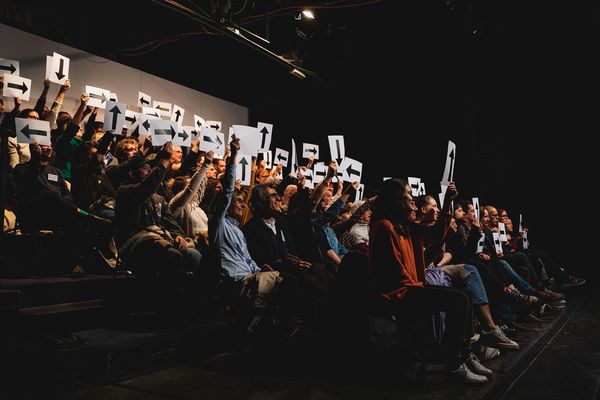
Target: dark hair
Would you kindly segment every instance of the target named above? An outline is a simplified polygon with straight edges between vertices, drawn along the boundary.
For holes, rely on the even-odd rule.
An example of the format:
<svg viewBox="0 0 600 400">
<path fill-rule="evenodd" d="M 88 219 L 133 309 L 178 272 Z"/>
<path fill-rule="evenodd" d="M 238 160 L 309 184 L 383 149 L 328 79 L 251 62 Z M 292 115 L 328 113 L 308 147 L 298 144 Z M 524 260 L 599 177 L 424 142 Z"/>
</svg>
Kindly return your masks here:
<svg viewBox="0 0 600 400">
<path fill-rule="evenodd" d="M 190 179 L 190 176 L 186 175 L 182 176 L 179 176 L 174 179 L 171 190 L 174 195 L 180 192 L 185 189 L 188 185 L 189 184 L 188 179 Z"/>
<path fill-rule="evenodd" d="M 31 112 L 35 111 L 35 110 L 30 108 L 26 108 L 26 109 L 21 110 L 18 115 L 18 118 L 28 118 L 28 114 Z"/>
<path fill-rule="evenodd" d="M 408 235 L 408 229 L 407 218 L 409 211 L 404 200 L 404 196 L 407 189 L 408 184 L 404 179 L 394 178 L 383 182 L 380 186 L 377 198 L 372 209 L 371 224 L 372 225 L 381 220 L 389 220 L 400 234 L 404 235 Z"/>
<path fill-rule="evenodd" d="M 274 185 L 267 183 L 263 184 L 258 184 L 253 188 L 252 193 L 250 199 L 250 204 L 252 207 L 254 212 L 255 210 L 259 210 L 259 213 L 266 208 L 269 202 L 269 197 L 268 188 L 275 190 Z"/>
<path fill-rule="evenodd" d="M 428 204 L 430 199 L 435 199 L 430 195 L 420 195 L 422 196 L 418 196 L 415 200 L 415 204 L 418 209 L 417 213 L 418 212 L 420 212 L 420 208 L 427 205 Z"/>
</svg>

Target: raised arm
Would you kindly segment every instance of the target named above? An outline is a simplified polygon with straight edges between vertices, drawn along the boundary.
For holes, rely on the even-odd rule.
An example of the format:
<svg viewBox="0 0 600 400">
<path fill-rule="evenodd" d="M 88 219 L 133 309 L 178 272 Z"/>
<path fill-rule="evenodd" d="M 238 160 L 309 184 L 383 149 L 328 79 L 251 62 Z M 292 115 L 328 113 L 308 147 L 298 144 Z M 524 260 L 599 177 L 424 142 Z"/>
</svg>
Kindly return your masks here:
<svg viewBox="0 0 600 400">
<path fill-rule="evenodd" d="M 212 162 L 213 152 L 209 151 L 205 156 L 203 165 L 192 177 L 189 183 L 184 190 L 181 191 L 174 196 L 169 203 L 169 205 L 173 214 L 177 215 L 179 211 L 183 208 L 192 200 L 195 193 L 197 193 L 206 176 L 207 169 Z"/>
<path fill-rule="evenodd" d="M 238 153 L 240 146 L 240 139 L 235 139 L 230 144 L 230 155 L 227 160 L 222 192 L 220 193 L 215 201 L 215 206 L 212 219 L 216 218 L 221 221 L 224 218 L 232 199 L 235 187 L 235 173 L 237 153 Z"/>
<path fill-rule="evenodd" d="M 332 179 L 335 175 L 337 170 L 337 164 L 335 160 L 329 164 L 326 176 L 323 180 L 315 189 L 312 194 L 311 199 L 314 205 L 313 211 L 317 207 L 323 196 L 325 192 L 328 188 L 328 186 Z"/>
<path fill-rule="evenodd" d="M 85 93 L 82 93 L 80 97 L 80 103 L 76 112 L 73 118 L 72 122 L 78 125 L 80 124 L 83 119 L 85 108 L 86 110 L 86 106 L 88 99 L 89 101 L 89 95 Z"/>
<path fill-rule="evenodd" d="M 56 118 L 62 107 L 63 102 L 66 91 L 70 89 L 70 81 L 68 78 L 61 87 L 49 112 L 44 118 L 47 121 L 49 121 L 52 127 L 56 122 Z"/>
<path fill-rule="evenodd" d="M 44 110 L 46 103 L 47 99 L 47 95 L 50 87 L 50 83 L 51 83 L 49 79 L 45 79 L 44 82 L 44 87 L 42 92 L 35 105 L 34 109 L 38 114 L 42 119 Z"/>
</svg>

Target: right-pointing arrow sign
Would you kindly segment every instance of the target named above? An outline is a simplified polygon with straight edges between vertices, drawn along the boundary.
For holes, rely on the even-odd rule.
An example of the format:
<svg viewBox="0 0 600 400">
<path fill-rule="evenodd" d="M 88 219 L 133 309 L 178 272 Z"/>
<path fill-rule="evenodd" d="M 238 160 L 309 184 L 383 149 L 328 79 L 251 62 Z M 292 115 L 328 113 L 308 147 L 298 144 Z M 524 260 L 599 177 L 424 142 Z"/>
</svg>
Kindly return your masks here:
<svg viewBox="0 0 600 400">
<path fill-rule="evenodd" d="M 9 63 L 8 65 L 0 65 L 0 70 L 10 71 L 8 72 L 13 75 L 16 70 L 16 68 L 13 63 Z"/>
</svg>

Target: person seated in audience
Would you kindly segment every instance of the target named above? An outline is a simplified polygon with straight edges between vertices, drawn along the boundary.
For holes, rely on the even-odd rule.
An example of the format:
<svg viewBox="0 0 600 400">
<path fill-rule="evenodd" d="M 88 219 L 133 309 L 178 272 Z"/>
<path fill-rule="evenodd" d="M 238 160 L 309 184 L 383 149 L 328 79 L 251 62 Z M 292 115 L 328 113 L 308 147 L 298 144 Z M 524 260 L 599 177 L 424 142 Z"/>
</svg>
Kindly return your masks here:
<svg viewBox="0 0 600 400">
<path fill-rule="evenodd" d="M 214 210 L 209 220 L 209 243 L 211 254 L 211 262 L 218 271 L 232 281 L 237 287 L 240 298 L 247 298 L 251 299 L 256 309 L 266 309 L 271 303 L 272 292 L 281 282 L 280 273 L 267 264 L 260 266 L 252 259 L 245 237 L 239 226 L 239 221 L 242 217 L 245 202 L 243 194 L 235 188 L 235 171 L 237 155 L 240 147 L 240 139 L 235 139 L 230 144 L 230 155 L 227 161 L 223 185 L 223 190 L 219 192 L 215 201 Z"/>
<path fill-rule="evenodd" d="M 419 196 L 416 200 L 417 213 L 415 222 L 423 226 L 433 227 L 437 224 L 446 224 L 450 227 L 448 234 L 444 236 L 441 242 L 430 241 L 425 243 L 425 261 L 427 266 L 434 270 L 438 268 L 450 278 L 453 287 L 464 287 L 470 295 L 477 316 L 481 324 L 481 332 L 479 340 L 480 345 L 502 349 L 519 350 L 519 345 L 505 336 L 495 323 L 491 313 L 486 289 L 477 268 L 473 265 L 454 263 L 452 252 L 446 250 L 445 241 L 456 234 L 457 224 L 448 212 L 450 203 L 457 194 L 454 184 L 451 181 L 447 194 L 448 201 L 446 205 L 444 217 L 440 218 L 436 200 L 430 195 Z M 454 216 L 463 217 L 462 208 L 458 204 L 454 209 Z M 438 282 L 432 282 L 427 281 L 430 285 Z"/>
<path fill-rule="evenodd" d="M 586 280 L 582 278 L 571 275 L 566 269 L 558 265 L 554 258 L 546 251 L 532 248 L 528 237 L 528 249 L 523 248 L 523 233 L 515 232 L 512 221 L 507 215 L 505 222 L 508 237 L 508 248 L 512 251 L 519 251 L 528 254 L 533 264 L 537 267 L 540 272 L 542 282 L 544 286 L 554 290 L 562 291 L 562 290 L 585 284 Z"/>
<path fill-rule="evenodd" d="M 369 258 L 370 283 L 373 296 L 382 300 L 374 303 L 377 315 L 389 311 L 393 314 L 407 315 L 403 318 L 420 319 L 440 311 L 446 311 L 446 327 L 442 341 L 447 379 L 464 383 L 485 383 L 489 379 L 484 375 L 490 373 L 470 351 L 470 339 L 472 335 L 471 301 L 468 295 L 453 288 L 424 285 L 425 270 L 423 248 L 417 245 L 424 238 L 413 236 L 417 210 L 411 194 L 411 189 L 405 180 L 394 178 L 384 181 L 380 186 L 378 196 L 373 208 L 371 219 Z M 424 233 L 424 229 L 416 229 L 419 235 Z M 399 324 L 407 323 L 400 319 Z M 429 234 L 439 233 L 434 231 Z"/>
<path fill-rule="evenodd" d="M 156 193 L 163 180 L 172 157 L 172 145 L 169 141 L 155 157 L 142 158 L 137 156 L 130 162 L 137 167 L 129 170 L 127 182 L 119 187 L 116 198 L 115 218 L 117 227 L 116 240 L 121 260 L 140 277 L 152 277 L 158 275 L 174 287 L 180 286 L 188 272 L 196 274 L 200 272 L 202 255 L 195 249 L 193 241 L 187 237 L 173 216 L 164 198 Z"/>
<path fill-rule="evenodd" d="M 122 184 L 128 180 L 128 175 L 133 163 L 132 159 L 138 152 L 138 141 L 134 138 L 124 138 L 117 143 L 114 149 L 114 156 L 119 163 L 108 165 L 106 169 L 106 174 L 109 178 L 114 189 L 117 190 Z M 138 156 L 142 157 L 143 153 Z"/>
<path fill-rule="evenodd" d="M 186 236 L 193 238 L 198 249 L 199 244 L 204 244 L 205 240 L 208 236 L 208 216 L 200 206 L 206 186 L 206 173 L 213 160 L 213 152 L 211 150 L 202 157 L 202 166 L 191 178 L 188 176 L 180 176 L 176 178 L 172 188 L 174 196 L 169 203 L 172 212 L 182 228 Z"/>
</svg>

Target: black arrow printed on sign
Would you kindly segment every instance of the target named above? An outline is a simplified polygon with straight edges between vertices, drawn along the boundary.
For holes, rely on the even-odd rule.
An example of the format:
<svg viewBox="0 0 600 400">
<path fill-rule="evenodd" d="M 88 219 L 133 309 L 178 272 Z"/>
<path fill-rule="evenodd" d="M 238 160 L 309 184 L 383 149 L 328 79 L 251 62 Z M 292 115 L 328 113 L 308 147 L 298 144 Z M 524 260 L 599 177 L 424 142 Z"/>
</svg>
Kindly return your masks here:
<svg viewBox="0 0 600 400">
<path fill-rule="evenodd" d="M 129 123 L 134 124 L 137 120 L 134 114 L 131 118 L 127 117 L 126 116 L 125 120 L 131 122 Z"/>
<path fill-rule="evenodd" d="M 263 148 L 265 147 L 266 139 L 266 135 L 270 133 L 266 127 L 266 126 L 261 129 L 260 133 L 262 133 L 262 139 L 261 148 Z"/>
<path fill-rule="evenodd" d="M 305 151 L 310 152 L 312 152 L 314 156 L 317 152 L 316 148 L 313 147 L 312 149 L 308 149 Z"/>
<path fill-rule="evenodd" d="M 278 155 L 277 153 L 277 157 L 279 161 L 284 160 L 288 161 L 287 160 L 287 157 L 283 157 L 280 152 Z"/>
<path fill-rule="evenodd" d="M 59 68 L 58 72 L 55 72 L 56 75 L 59 80 L 63 79 L 66 76 L 63 74 L 64 60 L 63 58 L 60 58 L 59 63 Z"/>
<path fill-rule="evenodd" d="M 341 157 L 341 153 L 339 139 L 336 140 L 337 157 L 334 158 L 339 158 Z"/>
<path fill-rule="evenodd" d="M 10 74 L 12 74 L 16 71 L 16 67 L 11 63 L 10 65 L 0 65 L 0 70 L 3 70 L 10 71 Z"/>
<path fill-rule="evenodd" d="M 447 180 L 450 181 L 451 181 L 452 177 L 451 174 L 452 174 L 454 159 L 454 149 L 452 149 L 452 150 L 448 156 L 451 160 L 450 167 L 448 172 L 448 176 Z"/>
<path fill-rule="evenodd" d="M 29 128 L 29 125 L 25 125 L 21 130 L 20 132 L 24 135 L 29 139 L 30 139 L 30 135 L 47 136 L 47 132 L 43 130 L 38 130 Z"/>
<path fill-rule="evenodd" d="M 203 141 L 205 141 L 209 143 L 218 144 L 219 146 L 223 144 L 223 143 L 217 135 L 213 141 L 213 138 L 209 136 L 203 136 Z"/>
<path fill-rule="evenodd" d="M 180 110 L 177 110 L 175 113 L 176 117 L 177 116 L 175 121 L 178 122 L 179 122 L 179 118 L 181 117 L 181 113 Z"/>
<path fill-rule="evenodd" d="M 219 129 L 219 125 L 217 124 L 213 124 L 209 126 L 211 127 L 210 128 L 217 130 Z"/>
<path fill-rule="evenodd" d="M 141 97 L 140 100 L 140 104 L 145 104 L 150 105 L 150 102 L 148 101 L 143 97 Z"/>
<path fill-rule="evenodd" d="M 115 130 L 117 126 L 117 123 L 118 115 L 122 113 L 121 112 L 118 106 L 115 105 L 112 109 L 108 110 L 113 114 L 112 123 L 112 130 Z"/>
<path fill-rule="evenodd" d="M 170 126 L 169 129 L 155 129 L 155 135 L 170 135 L 172 138 L 177 132 L 172 128 L 174 127 Z"/>
<path fill-rule="evenodd" d="M 154 108 L 159 110 L 162 111 L 169 111 L 169 109 L 167 108 L 163 108 L 159 105 L 158 105 Z"/>
<path fill-rule="evenodd" d="M 182 132 L 178 132 L 178 137 L 182 137 L 184 142 L 186 140 L 189 136 L 185 131 L 184 129 Z"/>
<path fill-rule="evenodd" d="M 147 130 L 145 131 L 148 131 L 150 127 L 149 121 L 147 118 L 146 120 L 143 124 L 142 122 L 142 126 Z"/>
<path fill-rule="evenodd" d="M 352 169 L 352 165 L 351 164 L 347 167 L 346 171 L 347 171 L 349 175 L 354 175 L 358 176 L 360 175 L 359 171 Z"/>
<path fill-rule="evenodd" d="M 248 162 L 244 156 L 240 161 L 239 163 L 242 165 L 242 181 L 245 181 L 246 172 L 246 168 L 248 164 Z"/>
<path fill-rule="evenodd" d="M 26 82 L 22 82 L 20 85 L 12 83 L 9 83 L 8 82 L 7 87 L 21 90 L 23 94 L 24 93 L 28 90 L 28 88 L 25 83 Z"/>
<path fill-rule="evenodd" d="M 94 93 L 89 93 L 89 97 L 92 98 L 96 99 L 100 99 L 103 104 L 108 98 L 105 95 L 103 91 L 101 94 L 101 95 Z"/>
<path fill-rule="evenodd" d="M 196 123 L 196 124 L 200 129 L 202 126 L 201 121 L 198 120 Z"/>
</svg>

